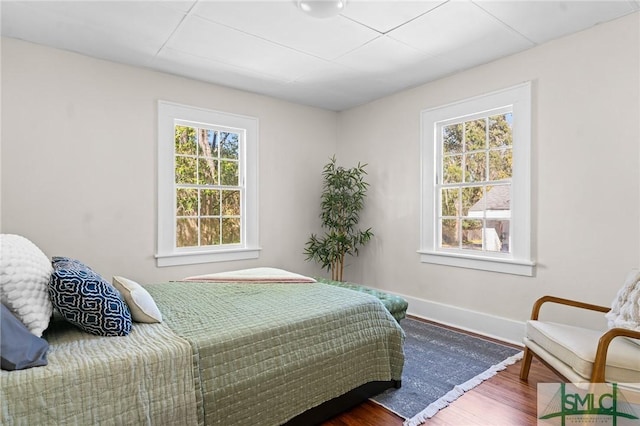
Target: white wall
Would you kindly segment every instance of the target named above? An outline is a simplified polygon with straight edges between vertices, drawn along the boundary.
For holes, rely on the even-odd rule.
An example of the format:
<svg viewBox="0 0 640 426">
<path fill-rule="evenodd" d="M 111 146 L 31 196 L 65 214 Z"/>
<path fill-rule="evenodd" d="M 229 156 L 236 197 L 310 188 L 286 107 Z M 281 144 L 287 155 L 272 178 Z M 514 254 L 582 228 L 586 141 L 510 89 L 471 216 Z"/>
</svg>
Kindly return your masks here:
<svg viewBox="0 0 640 426">
<path fill-rule="evenodd" d="M 371 187 L 367 210 L 362 220 L 364 225 L 373 227 L 376 237 L 346 272 L 347 279 L 366 283 L 412 297 L 414 312 L 474 328 L 474 324 L 464 324 L 466 315 L 471 322 L 478 319 L 464 310 L 521 321 L 528 317 L 533 300 L 546 293 L 608 305 L 621 285 L 628 269 L 640 265 L 640 124 L 640 61 L 639 13 L 632 15 L 491 63 L 344 112 L 340 115 L 339 156 L 344 162 L 367 162 Z M 420 178 L 419 180 L 420 110 L 511 86 L 527 80 L 533 81 L 533 195 L 534 255 L 537 262 L 536 276 L 532 278 L 420 263 L 416 251 L 419 246 Z M 462 308 L 447 313 L 441 304 Z"/>
<path fill-rule="evenodd" d="M 361 224 L 373 227 L 376 236 L 347 267 L 344 278 L 408 296 L 412 312 L 476 330 L 517 340 L 534 298 L 550 293 L 608 305 L 629 269 L 640 264 L 640 58 L 639 17 L 637 13 L 519 54 L 337 114 L 141 69 L 111 63 L 14 40 L 2 39 L 2 133 L 1 204 L 2 232 L 23 234 L 38 244 L 49 256 L 66 255 L 80 258 L 106 276 L 121 274 L 145 282 L 172 279 L 197 273 L 269 265 L 314 275 L 321 272 L 301 254 L 309 232 L 318 230 L 320 170 L 336 149 L 340 165 L 368 162 L 370 192 Z M 538 266 L 536 276 L 531 278 L 419 263 L 419 111 L 526 81 L 533 81 L 533 183 L 534 252 Z M 157 98 L 260 118 L 260 237 L 263 250 L 260 260 L 170 268 L 155 268 L 156 194 L 156 102 Z"/>
<path fill-rule="evenodd" d="M 288 103 L 266 97 L 91 58 L 10 39 L 2 39 L 2 232 L 22 234 L 35 242 L 48 256 L 65 255 L 81 259 L 109 279 L 116 273 L 144 282 L 174 279 L 194 274 L 268 265 L 310 274 L 321 272 L 315 264 L 304 261 L 303 249 L 309 233 L 319 228 L 318 209 L 322 167 L 335 150 L 337 113 Z M 156 103 L 158 99 L 257 117 L 259 121 L 259 188 L 261 256 L 259 260 L 165 268 L 155 267 L 156 236 Z"/>
</svg>

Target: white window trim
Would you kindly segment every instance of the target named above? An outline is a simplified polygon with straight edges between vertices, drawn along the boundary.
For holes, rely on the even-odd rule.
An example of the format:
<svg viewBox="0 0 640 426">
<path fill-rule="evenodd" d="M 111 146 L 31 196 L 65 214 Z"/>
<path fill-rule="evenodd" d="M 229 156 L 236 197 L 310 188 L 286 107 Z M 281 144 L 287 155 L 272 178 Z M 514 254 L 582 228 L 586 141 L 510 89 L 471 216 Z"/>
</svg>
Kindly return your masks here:
<svg viewBox="0 0 640 426">
<path fill-rule="evenodd" d="M 528 276 L 533 276 L 535 265 L 531 251 L 531 83 L 527 82 L 520 85 L 427 110 L 421 111 L 421 206 L 420 247 L 419 251 L 421 262 Z M 478 253 L 439 249 L 437 239 L 437 210 L 435 189 L 437 165 L 436 123 L 499 108 L 512 105 L 513 111 L 513 163 L 511 211 L 511 253 L 496 253 L 486 252 Z"/>
<path fill-rule="evenodd" d="M 158 101 L 158 164 L 157 249 L 156 258 L 158 267 L 250 259 L 259 258 L 258 225 L 258 118 L 251 117 L 193 107 L 165 101 Z M 174 127 L 175 120 L 183 120 L 191 122 L 217 125 L 246 130 L 241 162 L 245 165 L 243 176 L 245 188 L 242 213 L 243 245 L 212 247 L 176 248 L 175 237 L 175 202 Z"/>
</svg>

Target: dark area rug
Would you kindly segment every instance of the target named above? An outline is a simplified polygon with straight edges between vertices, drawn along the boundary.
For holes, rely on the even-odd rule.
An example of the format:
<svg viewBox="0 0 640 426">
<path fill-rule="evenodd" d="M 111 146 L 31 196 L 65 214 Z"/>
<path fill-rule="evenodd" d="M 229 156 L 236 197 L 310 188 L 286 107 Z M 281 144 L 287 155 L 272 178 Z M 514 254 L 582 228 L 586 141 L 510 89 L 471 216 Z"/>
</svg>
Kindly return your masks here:
<svg viewBox="0 0 640 426">
<path fill-rule="evenodd" d="M 402 377 L 402 387 L 398 389 L 390 389 L 371 399 L 406 419 L 404 425 L 409 426 L 419 425 L 467 391 L 520 359 L 522 355 L 520 350 L 417 320 L 406 318 L 400 323 L 406 334 L 404 349 L 405 361 Z"/>
</svg>

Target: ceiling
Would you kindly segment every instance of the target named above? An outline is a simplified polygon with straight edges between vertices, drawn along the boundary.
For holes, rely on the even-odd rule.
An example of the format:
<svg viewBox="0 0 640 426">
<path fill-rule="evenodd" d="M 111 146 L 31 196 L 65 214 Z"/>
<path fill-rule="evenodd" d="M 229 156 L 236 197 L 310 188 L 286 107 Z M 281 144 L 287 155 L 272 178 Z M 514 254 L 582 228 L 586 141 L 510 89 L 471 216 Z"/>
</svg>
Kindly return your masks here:
<svg viewBox="0 0 640 426">
<path fill-rule="evenodd" d="M 108 60 L 152 69 L 313 106 L 339 111 L 479 65 L 640 10 L 640 0 L 568 1 L 538 0 L 457 0 L 383 1 L 349 0 L 342 14 L 333 18 L 319 19 L 308 16 L 298 8 L 295 0 L 267 1 L 219 1 L 205 0 L 171 1 L 1 1 L 1 36 L 25 40 Z"/>
</svg>

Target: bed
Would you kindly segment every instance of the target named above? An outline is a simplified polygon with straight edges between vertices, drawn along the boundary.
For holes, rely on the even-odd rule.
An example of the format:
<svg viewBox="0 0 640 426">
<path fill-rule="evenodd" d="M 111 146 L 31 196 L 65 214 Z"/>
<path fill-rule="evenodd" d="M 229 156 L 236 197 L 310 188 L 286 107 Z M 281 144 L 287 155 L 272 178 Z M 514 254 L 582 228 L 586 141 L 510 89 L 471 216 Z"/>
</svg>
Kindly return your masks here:
<svg viewBox="0 0 640 426">
<path fill-rule="evenodd" d="M 60 317 L 54 317 L 43 336 L 49 342 L 48 365 L 17 371 L 1 371 L 0 376 L 2 398 L 1 423 L 8 425 L 59 424 L 94 424 L 269 425 L 318 423 L 360 401 L 391 386 L 399 387 L 404 359 L 402 347 L 404 335 L 397 322 L 377 298 L 367 294 L 317 282 L 298 282 L 286 280 L 230 280 L 206 276 L 144 286 L 162 312 L 163 322 L 151 324 L 134 323 L 129 334 L 123 337 L 100 337 L 82 331 Z"/>
</svg>

